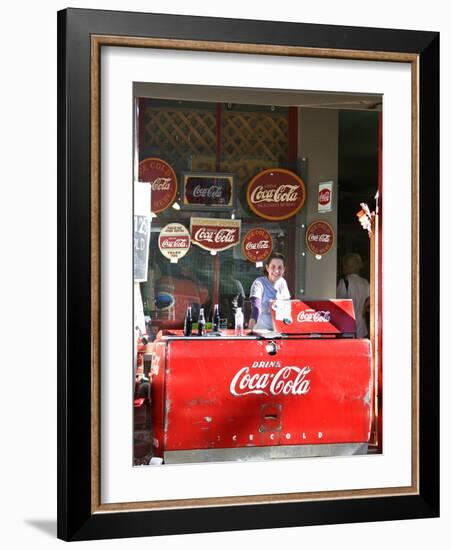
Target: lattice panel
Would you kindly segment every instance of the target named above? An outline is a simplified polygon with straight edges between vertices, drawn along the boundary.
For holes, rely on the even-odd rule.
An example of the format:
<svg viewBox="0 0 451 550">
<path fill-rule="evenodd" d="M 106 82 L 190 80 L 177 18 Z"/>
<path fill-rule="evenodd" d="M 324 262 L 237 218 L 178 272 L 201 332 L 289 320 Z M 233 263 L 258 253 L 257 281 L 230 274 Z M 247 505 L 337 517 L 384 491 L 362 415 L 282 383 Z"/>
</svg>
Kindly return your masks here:
<svg viewBox="0 0 451 550">
<path fill-rule="evenodd" d="M 162 156 L 169 157 L 178 156 L 186 158 L 194 154 L 211 155 L 216 155 L 216 121 L 214 112 L 202 111 L 158 109 L 156 110 L 147 108 L 145 117 L 145 144 L 158 151 Z"/>
<path fill-rule="evenodd" d="M 256 112 L 243 112 L 223 111 L 221 133 L 221 164 L 232 162 L 238 166 L 243 158 L 262 159 L 264 165 L 284 165 L 287 160 L 287 120 L 285 115 Z M 147 108 L 145 116 L 145 145 L 165 157 L 177 157 L 185 159 L 198 156 L 216 156 L 216 120 L 215 113 L 211 111 L 160 108 L 158 109 Z M 225 167 L 221 165 L 221 170 L 226 171 Z M 242 177 L 248 177 L 247 173 Z"/>
<path fill-rule="evenodd" d="M 279 164 L 287 161 L 287 134 L 288 128 L 286 115 L 274 115 L 258 112 L 251 112 L 245 113 L 241 112 L 225 111 L 223 115 L 223 121 L 221 135 L 221 154 L 222 158 L 239 157 L 248 157 L 256 159 L 264 159 Z"/>
</svg>

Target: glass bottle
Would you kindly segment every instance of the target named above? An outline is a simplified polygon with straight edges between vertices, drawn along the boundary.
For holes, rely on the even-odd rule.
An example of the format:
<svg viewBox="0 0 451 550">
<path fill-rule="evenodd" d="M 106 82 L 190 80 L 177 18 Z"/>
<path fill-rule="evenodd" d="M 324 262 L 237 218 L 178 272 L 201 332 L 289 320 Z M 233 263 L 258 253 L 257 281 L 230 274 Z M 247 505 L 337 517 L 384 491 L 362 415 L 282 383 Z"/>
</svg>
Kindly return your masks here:
<svg viewBox="0 0 451 550">
<path fill-rule="evenodd" d="M 243 336 L 243 331 L 244 319 L 241 307 L 238 307 L 235 314 L 235 335 L 238 336 Z"/>
<path fill-rule="evenodd" d="M 192 323 L 193 325 L 192 316 L 192 308 L 188 306 L 187 310 L 184 323 L 184 336 L 191 336 L 192 332 Z"/>
<path fill-rule="evenodd" d="M 220 328 L 220 319 L 219 308 L 218 304 L 215 304 L 212 322 L 213 327 L 212 325 L 213 332 L 219 332 Z"/>
<path fill-rule="evenodd" d="M 198 320 L 198 336 L 204 336 L 205 334 L 205 325 L 206 325 L 204 312 L 204 308 L 200 308 L 200 310 Z"/>
</svg>

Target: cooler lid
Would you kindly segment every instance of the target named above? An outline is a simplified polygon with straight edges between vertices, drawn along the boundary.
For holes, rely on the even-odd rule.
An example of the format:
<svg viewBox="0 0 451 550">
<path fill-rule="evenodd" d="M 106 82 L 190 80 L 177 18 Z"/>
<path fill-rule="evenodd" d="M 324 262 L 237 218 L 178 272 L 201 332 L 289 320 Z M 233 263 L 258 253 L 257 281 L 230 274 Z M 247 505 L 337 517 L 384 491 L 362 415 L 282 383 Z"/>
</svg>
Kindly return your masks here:
<svg viewBox="0 0 451 550">
<path fill-rule="evenodd" d="M 356 325 L 354 309 L 352 299 L 331 299 L 327 300 L 279 300 L 271 301 L 271 308 L 274 330 L 284 334 L 308 334 L 355 335 L 356 329 Z"/>
</svg>

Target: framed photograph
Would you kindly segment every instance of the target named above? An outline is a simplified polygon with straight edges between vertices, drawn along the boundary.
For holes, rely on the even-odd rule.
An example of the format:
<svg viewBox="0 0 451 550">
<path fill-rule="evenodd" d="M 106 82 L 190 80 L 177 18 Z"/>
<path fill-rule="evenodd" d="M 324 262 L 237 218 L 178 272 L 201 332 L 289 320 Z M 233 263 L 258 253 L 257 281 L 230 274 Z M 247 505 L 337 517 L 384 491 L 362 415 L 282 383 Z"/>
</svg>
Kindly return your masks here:
<svg viewBox="0 0 451 550">
<path fill-rule="evenodd" d="M 58 536 L 65 541 L 435 517 L 439 515 L 439 433 L 438 268 L 439 34 L 431 32 L 71 9 L 58 12 L 58 201 L 59 207 Z"/>
</svg>

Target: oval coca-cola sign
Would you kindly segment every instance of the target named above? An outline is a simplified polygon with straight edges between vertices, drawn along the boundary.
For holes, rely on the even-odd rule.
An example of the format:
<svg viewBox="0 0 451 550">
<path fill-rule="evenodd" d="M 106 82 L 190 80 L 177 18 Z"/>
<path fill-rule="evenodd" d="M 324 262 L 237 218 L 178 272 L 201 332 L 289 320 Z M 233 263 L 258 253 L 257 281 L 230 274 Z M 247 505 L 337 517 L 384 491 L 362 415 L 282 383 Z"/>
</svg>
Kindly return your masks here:
<svg viewBox="0 0 451 550">
<path fill-rule="evenodd" d="M 157 158 L 148 158 L 143 160 L 139 164 L 139 180 L 150 184 L 151 190 L 151 211 L 154 213 L 159 213 L 171 206 L 175 199 L 177 191 L 177 177 L 172 167 L 164 160 Z"/>
<path fill-rule="evenodd" d="M 306 243 L 307 247 L 312 254 L 321 256 L 330 251 L 334 243 L 334 231 L 332 227 L 328 222 L 322 220 L 318 220 L 311 223 L 308 227 L 306 233 Z"/>
<path fill-rule="evenodd" d="M 305 186 L 301 178 L 291 171 L 284 169 L 275 168 L 265 170 L 256 175 L 249 184 L 247 190 L 247 201 L 252 211 L 260 217 L 270 220 L 283 220 L 291 217 L 297 213 L 301 209 L 304 204 L 306 196 Z"/>
<path fill-rule="evenodd" d="M 256 263 L 258 262 L 262 262 L 270 256 L 273 245 L 272 238 L 269 232 L 262 228 L 254 228 L 247 232 L 243 239 L 242 246 L 243 253 L 246 258 L 252 262 Z"/>
</svg>

